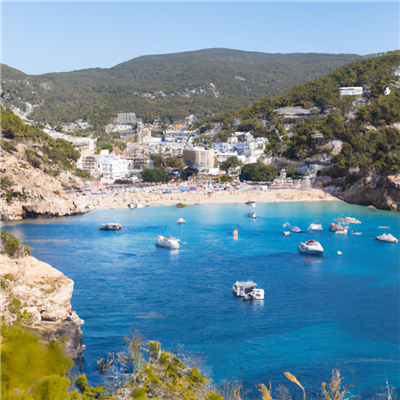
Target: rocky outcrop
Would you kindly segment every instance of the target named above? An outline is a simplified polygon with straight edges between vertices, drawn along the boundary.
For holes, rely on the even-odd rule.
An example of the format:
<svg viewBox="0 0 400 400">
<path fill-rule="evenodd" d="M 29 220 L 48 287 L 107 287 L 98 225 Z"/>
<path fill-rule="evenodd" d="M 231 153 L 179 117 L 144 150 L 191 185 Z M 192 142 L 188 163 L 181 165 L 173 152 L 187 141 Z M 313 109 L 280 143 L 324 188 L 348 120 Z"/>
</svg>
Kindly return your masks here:
<svg viewBox="0 0 400 400">
<path fill-rule="evenodd" d="M 379 209 L 394 211 L 400 211 L 400 174 L 392 175 L 387 176 L 369 171 L 364 171 L 357 168 L 352 168 L 345 178 L 332 179 L 325 177 L 317 182 L 317 185 L 324 186 L 326 190 L 332 189 L 338 185 L 342 190 L 335 189 L 333 195 L 349 203 L 367 206 L 373 206 Z"/>
<path fill-rule="evenodd" d="M 341 198 L 347 202 L 366 206 L 371 205 L 375 206 L 376 208 L 393 211 L 400 211 L 400 174 L 384 176 L 370 172 L 361 177 L 356 173 L 350 173 L 346 178 L 346 182 L 354 183 L 351 186 L 341 194 Z"/>
<path fill-rule="evenodd" d="M 34 168 L 24 159 L 25 147 L 20 143 L 17 147 L 17 151 L 12 154 L 1 149 L 1 173 L 3 181 L 2 188 L 2 196 L 0 200 L 0 216 L 2 220 L 18 220 L 30 217 L 57 217 L 81 214 L 90 211 L 85 205 L 72 200 L 66 195 L 64 188 L 76 186 L 81 186 L 81 179 L 72 175 L 70 171 L 65 171 L 54 177 L 46 173 L 40 168 Z M 7 192 L 9 197 L 7 202 Z"/>
<path fill-rule="evenodd" d="M 80 358 L 83 348 L 82 343 L 82 332 L 80 327 L 84 322 L 71 308 L 70 300 L 72 295 L 74 282 L 59 271 L 49 265 L 29 255 L 24 255 L 19 258 L 12 258 L 5 253 L 1 253 L 1 313 L 6 323 L 11 324 L 18 320 L 32 331 L 39 334 L 42 340 L 50 341 L 56 339 L 64 348 L 70 358 Z"/>
</svg>

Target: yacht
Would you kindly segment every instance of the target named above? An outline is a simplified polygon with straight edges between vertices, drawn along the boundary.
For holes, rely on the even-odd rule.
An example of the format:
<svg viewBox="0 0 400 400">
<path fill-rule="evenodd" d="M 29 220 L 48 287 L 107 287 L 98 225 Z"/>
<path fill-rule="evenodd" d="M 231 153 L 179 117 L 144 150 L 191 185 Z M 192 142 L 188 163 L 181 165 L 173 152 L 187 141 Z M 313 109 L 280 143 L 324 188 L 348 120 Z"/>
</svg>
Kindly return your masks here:
<svg viewBox="0 0 400 400">
<path fill-rule="evenodd" d="M 398 241 L 398 239 L 392 235 L 390 234 L 383 234 L 381 235 L 376 237 L 375 239 L 376 241 L 380 241 L 388 243 L 397 243 Z"/>
<path fill-rule="evenodd" d="M 107 224 L 103 224 L 101 228 L 100 227 L 101 230 L 110 231 L 120 230 L 121 229 L 121 225 L 117 223 L 105 223 Z"/>
<path fill-rule="evenodd" d="M 320 231 L 323 230 L 322 225 L 323 224 L 316 224 L 312 223 L 308 228 L 308 230 L 316 230 Z"/>
<path fill-rule="evenodd" d="M 299 251 L 306 254 L 320 254 L 322 255 L 324 250 L 323 249 L 320 243 L 316 241 L 313 239 L 306 241 L 304 244 L 302 241 L 299 245 Z"/>
<path fill-rule="evenodd" d="M 244 300 L 264 300 L 264 290 L 262 289 L 253 289 L 253 291 L 249 293 L 250 294 L 244 296 Z"/>
<path fill-rule="evenodd" d="M 179 239 L 174 238 L 170 236 L 169 238 L 166 238 L 160 235 L 160 236 L 157 237 L 157 241 L 155 245 L 159 247 L 161 247 L 173 250 L 178 249 L 182 248 L 181 247 L 179 243 Z"/>
<path fill-rule="evenodd" d="M 243 297 L 246 295 L 250 294 L 257 286 L 257 284 L 251 281 L 243 282 L 239 282 L 238 280 L 233 286 L 233 292 L 236 297 Z"/>
<path fill-rule="evenodd" d="M 257 218 L 256 215 L 256 213 L 254 212 L 250 213 L 248 213 L 248 217 L 255 218 L 253 219 Z"/>
</svg>

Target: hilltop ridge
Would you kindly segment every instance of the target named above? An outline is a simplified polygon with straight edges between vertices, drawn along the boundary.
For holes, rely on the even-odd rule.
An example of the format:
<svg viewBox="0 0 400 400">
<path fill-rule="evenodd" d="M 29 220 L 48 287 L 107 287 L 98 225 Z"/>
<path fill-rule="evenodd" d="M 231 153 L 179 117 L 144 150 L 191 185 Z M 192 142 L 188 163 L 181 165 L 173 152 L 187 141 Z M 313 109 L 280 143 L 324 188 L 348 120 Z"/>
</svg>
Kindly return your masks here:
<svg viewBox="0 0 400 400">
<path fill-rule="evenodd" d="M 55 123 L 70 122 L 82 118 L 89 121 L 96 126 L 104 125 L 119 112 L 134 112 L 146 122 L 158 116 L 166 122 L 172 122 L 194 112 L 201 116 L 233 110 L 248 106 L 262 98 L 281 94 L 298 84 L 321 76 L 348 63 L 367 57 L 354 54 L 319 54 L 315 53 L 271 54 L 225 49 L 206 49 L 197 51 L 162 55 L 154 55 L 138 57 L 110 68 L 93 68 L 68 72 L 37 75 L 29 75 L 10 67 L 2 65 L 2 97 L 5 102 L 24 109 L 26 101 L 35 106 L 30 117 L 36 121 Z"/>
</svg>

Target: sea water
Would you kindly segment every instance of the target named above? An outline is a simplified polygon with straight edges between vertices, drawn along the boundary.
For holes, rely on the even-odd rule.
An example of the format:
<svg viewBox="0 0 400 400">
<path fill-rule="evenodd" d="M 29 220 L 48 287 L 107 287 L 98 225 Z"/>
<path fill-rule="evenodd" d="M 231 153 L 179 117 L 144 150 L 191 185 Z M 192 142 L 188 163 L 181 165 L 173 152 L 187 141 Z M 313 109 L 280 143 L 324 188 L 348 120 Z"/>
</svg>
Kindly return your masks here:
<svg viewBox="0 0 400 400">
<path fill-rule="evenodd" d="M 273 387 L 283 384 L 296 390 L 283 374 L 287 371 L 295 375 L 309 393 L 317 393 L 323 381 L 327 382 L 334 368 L 340 369 L 345 383 L 351 386 L 351 391 L 364 396 L 384 386 L 388 378 L 389 384 L 400 388 L 399 357 L 399 244 L 390 244 L 374 241 L 376 236 L 386 232 L 400 238 L 398 214 L 338 202 L 322 203 L 257 204 L 256 208 L 243 204 L 195 205 L 180 209 L 171 206 L 125 210 L 93 211 L 85 215 L 59 219 L 12 222 L 4 224 L 6 229 L 31 247 L 34 256 L 60 270 L 75 282 L 72 303 L 73 308 L 86 323 L 82 326 L 85 362 L 84 371 L 89 377 L 89 381 L 97 383 L 96 360 L 105 357 L 108 352 L 123 350 L 124 335 L 131 335 L 136 329 L 148 339 L 160 341 L 163 348 L 190 357 L 198 363 L 202 371 L 217 384 L 224 380 L 242 382 L 244 387 L 253 390 L 249 397 L 258 397 L 255 385 L 272 383 Z M 232 285 L 237 281 L 252 280 L 265 290 L 265 301 L 244 301 L 233 296 Z M 351 224 L 347 235 L 328 232 L 329 225 L 336 217 L 352 216 L 362 221 L 360 225 Z M 323 257 L 302 255 L 298 250 L 298 244 L 312 238 L 320 242 L 325 249 Z M 286 221 L 306 231 L 310 223 L 322 223 L 324 231 L 283 236 L 283 225 Z M 155 247 L 157 235 L 180 237 L 182 248 L 177 252 Z M 115 221 L 123 226 L 119 232 L 100 231 L 101 224 Z M 257 213 L 257 219 L 247 218 L 247 212 Z M 181 217 L 188 221 L 181 226 L 175 222 Z M 236 240 L 231 233 L 236 229 L 240 232 Z M 363 234 L 352 236 L 350 229 Z M 387 225 L 391 229 L 378 229 Z"/>
</svg>

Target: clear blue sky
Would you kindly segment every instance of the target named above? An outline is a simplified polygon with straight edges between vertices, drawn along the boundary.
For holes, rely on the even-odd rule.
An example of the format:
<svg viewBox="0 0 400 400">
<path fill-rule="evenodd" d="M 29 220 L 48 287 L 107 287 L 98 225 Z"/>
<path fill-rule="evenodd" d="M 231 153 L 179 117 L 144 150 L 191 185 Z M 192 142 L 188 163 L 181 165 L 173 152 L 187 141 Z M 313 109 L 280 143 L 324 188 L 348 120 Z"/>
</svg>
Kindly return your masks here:
<svg viewBox="0 0 400 400">
<path fill-rule="evenodd" d="M 29 74 L 66 71 L 95 67 L 107 68 L 142 55 L 172 53 L 218 47 L 270 53 L 314 52 L 325 53 L 349 53 L 366 54 L 399 49 L 399 21 L 400 15 L 398 2 L 358 2 L 150 2 L 2 2 L 2 62 Z"/>
</svg>

